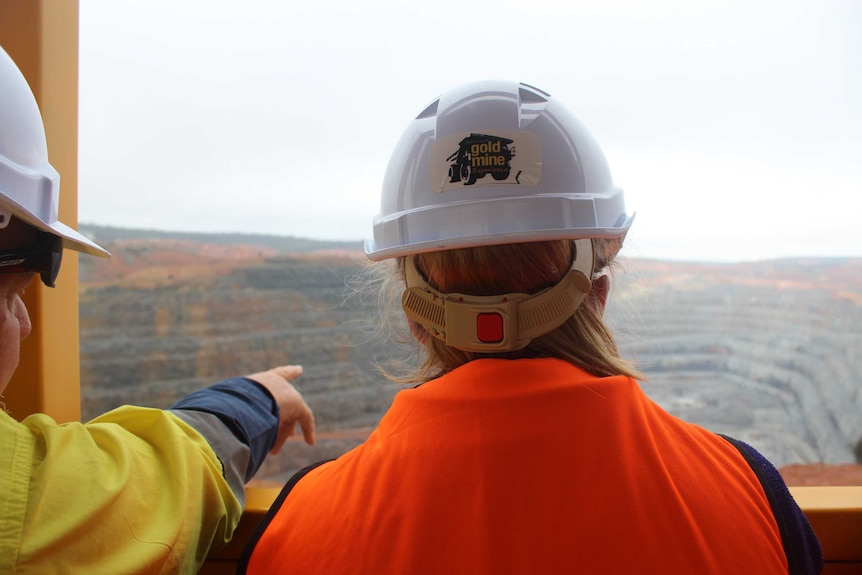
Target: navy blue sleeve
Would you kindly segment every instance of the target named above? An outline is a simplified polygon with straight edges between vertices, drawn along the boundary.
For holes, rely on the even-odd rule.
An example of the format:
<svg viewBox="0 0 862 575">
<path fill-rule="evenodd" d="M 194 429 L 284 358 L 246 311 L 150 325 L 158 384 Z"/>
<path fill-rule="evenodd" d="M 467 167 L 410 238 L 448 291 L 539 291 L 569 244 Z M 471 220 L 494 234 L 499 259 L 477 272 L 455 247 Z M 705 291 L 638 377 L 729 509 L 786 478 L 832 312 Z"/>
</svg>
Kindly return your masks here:
<svg viewBox="0 0 862 575">
<path fill-rule="evenodd" d="M 238 377 L 228 379 L 206 388 L 192 393 L 177 402 L 169 408 L 204 412 L 212 414 L 219 418 L 237 439 L 249 447 L 250 451 L 249 465 L 246 474 L 246 480 L 250 479 L 256 472 L 275 443 L 278 434 L 279 416 L 278 406 L 268 391 L 258 383 L 246 378 Z"/>
<path fill-rule="evenodd" d="M 819 541 L 804 514 L 794 500 L 778 470 L 761 454 L 751 446 L 739 440 L 723 436 L 739 450 L 759 479 L 770 503 L 781 533 L 791 575 L 805 575 L 822 573 L 824 562 Z"/>
</svg>

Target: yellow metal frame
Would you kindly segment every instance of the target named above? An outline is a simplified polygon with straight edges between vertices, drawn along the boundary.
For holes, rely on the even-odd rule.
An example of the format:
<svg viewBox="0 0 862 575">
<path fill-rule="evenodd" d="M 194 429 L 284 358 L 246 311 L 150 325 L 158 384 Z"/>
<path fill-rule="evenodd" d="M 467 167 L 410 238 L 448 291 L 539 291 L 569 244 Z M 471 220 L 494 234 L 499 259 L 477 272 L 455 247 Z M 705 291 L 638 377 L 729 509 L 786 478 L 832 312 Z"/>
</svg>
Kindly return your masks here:
<svg viewBox="0 0 862 575">
<path fill-rule="evenodd" d="M 0 0 L 0 43 L 22 70 L 34 92 L 44 119 L 51 163 L 61 175 L 60 220 L 75 228 L 77 222 L 78 50 L 78 0 Z M 47 413 L 61 422 L 80 419 L 79 337 L 78 320 L 78 262 L 76 253 L 66 250 L 56 288 L 47 288 L 37 279 L 30 284 L 24 297 L 33 325 L 31 336 L 22 343 L 20 366 L 5 392 L 5 402 L 12 415 L 19 419 L 36 412 Z"/>
<path fill-rule="evenodd" d="M 44 118 L 51 162 L 61 175 L 60 220 L 75 227 L 77 220 L 78 49 L 78 0 L 0 0 L 0 43 L 22 69 L 36 95 Z M 33 333 L 22 345 L 21 363 L 5 394 L 5 402 L 12 414 L 20 419 L 31 413 L 47 413 L 60 422 L 80 419 L 80 381 L 78 313 L 78 264 L 75 252 L 67 251 L 56 289 L 47 289 L 37 280 L 28 289 L 25 297 L 33 325 Z M 790 489 L 819 535 L 827 560 L 826 575 L 862 574 L 862 487 L 799 487 Z M 213 555 L 201 572 L 211 574 L 232 573 L 244 543 L 277 495 L 278 489 L 248 489 L 245 514 L 234 539 L 227 548 Z"/>
<path fill-rule="evenodd" d="M 831 487 L 793 487 L 791 492 L 811 523 L 820 540 L 827 562 L 823 575 L 839 575 L 862 574 L 862 487 Z M 212 554 L 200 573 L 207 575 L 217 575 L 234 573 L 240 555 L 246 542 L 281 490 L 274 488 L 258 488 L 249 490 L 244 515 L 233 539 L 223 550 Z"/>
</svg>

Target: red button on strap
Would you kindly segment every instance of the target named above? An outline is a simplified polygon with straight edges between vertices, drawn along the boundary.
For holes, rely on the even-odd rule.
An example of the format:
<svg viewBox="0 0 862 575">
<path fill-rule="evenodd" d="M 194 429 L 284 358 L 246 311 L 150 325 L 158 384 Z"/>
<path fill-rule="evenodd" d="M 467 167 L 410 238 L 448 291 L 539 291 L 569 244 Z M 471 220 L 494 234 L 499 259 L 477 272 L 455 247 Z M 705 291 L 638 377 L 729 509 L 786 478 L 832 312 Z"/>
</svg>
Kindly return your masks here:
<svg viewBox="0 0 862 575">
<path fill-rule="evenodd" d="M 503 317 L 498 313 L 481 313 L 477 315 L 477 336 L 480 341 L 486 343 L 498 343 L 504 340 Z"/>
</svg>

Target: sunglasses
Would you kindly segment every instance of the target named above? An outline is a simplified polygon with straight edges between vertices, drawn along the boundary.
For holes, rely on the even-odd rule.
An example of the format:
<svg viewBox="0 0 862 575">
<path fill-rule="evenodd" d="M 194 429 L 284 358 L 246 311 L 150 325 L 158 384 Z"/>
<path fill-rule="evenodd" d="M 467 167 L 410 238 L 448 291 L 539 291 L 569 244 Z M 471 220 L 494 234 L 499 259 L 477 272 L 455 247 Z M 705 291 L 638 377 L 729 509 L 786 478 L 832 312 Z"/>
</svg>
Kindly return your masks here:
<svg viewBox="0 0 862 575">
<path fill-rule="evenodd" d="M 29 247 L 0 251 L 0 274 L 29 273 L 39 273 L 44 284 L 49 287 L 55 287 L 55 282 L 60 268 L 63 247 L 61 238 L 47 232 L 43 232 L 38 240 Z"/>
</svg>

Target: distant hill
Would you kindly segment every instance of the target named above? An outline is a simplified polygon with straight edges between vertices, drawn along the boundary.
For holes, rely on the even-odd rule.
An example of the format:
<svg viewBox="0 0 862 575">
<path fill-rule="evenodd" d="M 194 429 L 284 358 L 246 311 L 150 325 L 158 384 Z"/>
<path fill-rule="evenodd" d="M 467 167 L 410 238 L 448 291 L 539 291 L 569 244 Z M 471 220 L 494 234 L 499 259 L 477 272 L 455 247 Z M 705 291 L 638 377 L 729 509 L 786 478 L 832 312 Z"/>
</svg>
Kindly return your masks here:
<svg viewBox="0 0 862 575">
<path fill-rule="evenodd" d="M 287 236 L 260 234 L 230 233 L 204 233 L 124 228 L 103 226 L 81 223 L 78 228 L 83 234 L 97 242 L 113 242 L 118 240 L 139 239 L 166 239 L 187 240 L 207 244 L 230 245 L 257 245 L 285 252 L 305 253 L 322 250 L 363 250 L 363 241 L 347 241 L 320 240 Z"/>
</svg>

